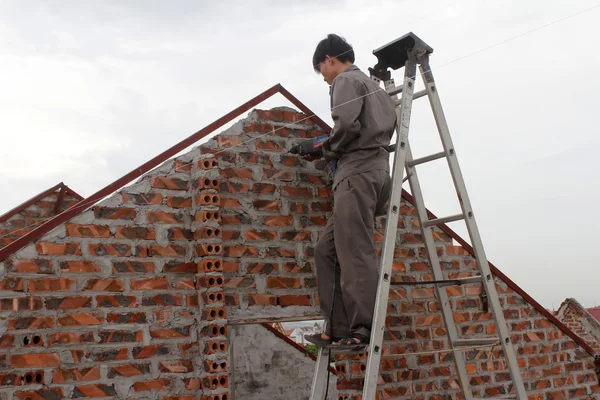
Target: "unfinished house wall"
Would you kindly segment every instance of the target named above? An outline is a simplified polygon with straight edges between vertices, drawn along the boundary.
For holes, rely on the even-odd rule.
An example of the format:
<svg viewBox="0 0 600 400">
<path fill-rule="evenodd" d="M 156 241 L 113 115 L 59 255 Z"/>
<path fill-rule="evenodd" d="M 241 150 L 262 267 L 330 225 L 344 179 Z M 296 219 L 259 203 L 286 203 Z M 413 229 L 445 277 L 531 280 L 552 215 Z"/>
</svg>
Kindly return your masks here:
<svg viewBox="0 0 600 400">
<path fill-rule="evenodd" d="M 145 176 L 141 180 L 67 222 L 6 259 L 0 266 L 2 274 L 0 312 L 5 321 L 0 342 L 0 393 L 15 399 L 102 398 L 142 398 L 228 400 L 228 366 L 222 268 L 219 258 L 222 252 L 219 226 L 219 174 L 215 161 L 204 159 L 196 151 L 166 163 Z"/>
<path fill-rule="evenodd" d="M 230 328 L 231 364 L 231 379 L 235 384 L 232 390 L 234 400 L 261 400 L 268 399 L 309 400 L 315 362 L 306 353 L 291 345 L 261 324 L 235 325 Z M 329 399 L 337 399 L 336 380 L 336 374 L 330 373 Z"/>
<path fill-rule="evenodd" d="M 314 265 L 312 261 L 313 249 L 332 209 L 331 194 L 327 186 L 329 175 L 325 162 L 311 163 L 285 152 L 300 139 L 325 135 L 308 121 L 298 122 L 304 115 L 276 110 L 268 111 L 257 110 L 249 119 L 219 136 L 201 147 L 202 153 L 213 154 L 218 160 L 222 179 L 220 187 L 224 252 L 225 293 L 228 307 L 228 316 L 231 321 L 258 319 L 272 317 L 311 317 L 319 315 Z"/>
<path fill-rule="evenodd" d="M 600 322 L 593 317 L 578 301 L 572 298 L 567 298 L 561 305 L 556 314 L 557 318 L 572 330 L 590 345 L 594 350 L 600 354 Z"/>
<path fill-rule="evenodd" d="M 16 212 L 8 213 L 0 216 L 0 248 L 8 245 L 59 213 L 71 207 L 78 202 L 82 198 L 63 189 L 57 188 L 57 190 L 48 193 L 38 200 L 29 205 L 18 210 L 11 210 Z M 56 203 L 60 200 L 60 204 Z"/>
<path fill-rule="evenodd" d="M 293 142 L 323 134 L 304 115 L 286 110 L 255 111 L 246 119 L 199 148 L 152 171 L 135 184 L 124 189 L 0 262 L 0 330 L 0 393 L 17 398 L 151 398 L 175 400 L 230 400 L 227 322 L 252 322 L 293 317 L 318 318 L 313 249 L 331 210 L 331 194 L 328 188 L 329 174 L 324 163 L 310 163 L 285 153 Z M 597 399 L 599 390 L 591 356 L 504 280 L 496 279 L 531 399 Z M 390 299 L 385 351 L 391 353 L 416 352 L 445 349 L 446 337 L 433 289 L 427 286 L 393 289 Z M 382 363 L 379 398 L 420 399 L 461 399 L 450 355 L 440 354 L 398 357 Z M 399 224 L 394 280 L 431 280 L 413 206 L 405 199 Z M 472 351 L 466 355 L 473 385 L 480 396 L 487 397 L 510 391 L 508 375 L 498 351 Z M 483 313 L 477 285 L 447 288 L 456 311 L 454 315 L 462 334 L 494 334 L 490 313 Z M 454 245 L 447 232 L 434 231 L 439 253 L 449 277 L 468 276 L 476 272 L 475 261 L 464 248 Z M 338 357 L 338 399 L 359 399 L 365 356 Z M 270 370 L 272 380 L 287 385 L 277 370 Z"/>
<path fill-rule="evenodd" d="M 202 148 L 203 153 L 217 156 L 222 169 L 221 204 L 223 213 L 225 290 L 228 316 L 232 321 L 309 315 L 315 312 L 318 304 L 312 258 L 313 248 L 331 209 L 328 174 L 324 165 L 310 163 L 284 153 L 296 140 L 322 134 L 309 126 L 289 125 L 295 118 L 287 118 L 278 112 L 256 112 L 256 120 L 245 121 L 241 134 L 232 129 Z M 498 289 L 519 358 L 519 363 L 531 398 L 552 398 L 587 399 L 598 397 L 600 390 L 594 368 L 594 358 L 569 336 L 504 281 L 496 278 Z M 428 352 L 447 348 L 446 335 L 433 287 L 393 288 L 389 302 L 385 353 Z M 448 352 L 407 357 L 401 356 L 382 363 L 381 398 L 461 398 L 451 356 Z M 414 208 L 405 198 L 402 206 L 393 276 L 394 280 L 432 280 Z M 481 398 L 510 393 L 510 379 L 498 348 L 467 351 L 468 368 L 475 394 Z M 491 314 L 483 311 L 480 295 L 481 285 L 447 287 L 455 312 L 454 316 L 462 335 L 494 335 L 495 329 Z M 434 235 L 443 267 L 449 278 L 470 276 L 477 272 L 476 262 L 466 249 L 456 245 L 445 231 L 436 228 Z M 365 356 L 339 357 L 337 362 L 339 399 L 358 399 L 364 376 Z M 377 233 L 374 238 L 380 244 L 383 236 Z M 271 133 L 277 126 L 283 129 Z"/>
</svg>

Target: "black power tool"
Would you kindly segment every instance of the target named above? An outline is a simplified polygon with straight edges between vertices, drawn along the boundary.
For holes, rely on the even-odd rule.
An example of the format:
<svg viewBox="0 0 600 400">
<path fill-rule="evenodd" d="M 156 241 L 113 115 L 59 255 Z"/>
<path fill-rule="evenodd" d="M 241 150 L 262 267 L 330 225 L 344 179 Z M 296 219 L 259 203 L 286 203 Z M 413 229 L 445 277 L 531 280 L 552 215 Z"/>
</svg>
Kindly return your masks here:
<svg viewBox="0 0 600 400">
<path fill-rule="evenodd" d="M 317 158 L 322 156 L 322 146 L 325 140 L 329 139 L 329 136 L 322 136 L 303 141 L 295 145 L 290 148 L 289 153 L 293 154 L 297 154 L 301 156 L 308 155 L 312 156 Z"/>
<path fill-rule="evenodd" d="M 290 148 L 289 153 L 293 154 L 297 154 L 301 156 L 308 155 L 312 156 L 317 158 L 322 156 L 322 146 L 325 140 L 329 139 L 329 136 L 321 136 L 315 138 L 306 140 L 299 143 L 295 145 Z M 396 148 L 396 144 L 392 144 L 387 147 L 388 152 L 394 152 Z"/>
</svg>

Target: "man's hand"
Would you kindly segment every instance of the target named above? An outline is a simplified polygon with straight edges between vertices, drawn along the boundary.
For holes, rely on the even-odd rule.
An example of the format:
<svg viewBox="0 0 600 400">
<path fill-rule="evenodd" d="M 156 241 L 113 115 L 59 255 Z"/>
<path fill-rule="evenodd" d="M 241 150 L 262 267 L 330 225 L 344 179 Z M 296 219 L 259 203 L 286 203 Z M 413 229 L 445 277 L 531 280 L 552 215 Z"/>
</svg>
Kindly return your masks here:
<svg viewBox="0 0 600 400">
<path fill-rule="evenodd" d="M 302 156 L 302 158 L 307 161 L 312 162 L 317 160 L 321 158 L 322 157 L 317 157 L 310 155 L 306 155 Z"/>
</svg>

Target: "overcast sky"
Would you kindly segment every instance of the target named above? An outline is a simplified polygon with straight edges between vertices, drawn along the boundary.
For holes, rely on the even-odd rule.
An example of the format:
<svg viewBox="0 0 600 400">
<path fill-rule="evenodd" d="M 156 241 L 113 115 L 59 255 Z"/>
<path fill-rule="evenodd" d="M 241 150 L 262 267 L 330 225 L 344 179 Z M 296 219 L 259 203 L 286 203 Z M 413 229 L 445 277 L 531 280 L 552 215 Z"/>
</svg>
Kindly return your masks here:
<svg viewBox="0 0 600 400">
<path fill-rule="evenodd" d="M 597 243 L 600 215 L 600 142 L 595 105 L 600 88 L 600 6 L 472 56 L 462 57 L 596 5 L 597 0 L 504 0 L 493 2 L 466 0 L 232 1 L 0 1 L 0 214 L 61 180 L 86 197 L 276 83 L 282 84 L 327 122 L 331 122 L 327 85 L 312 71 L 311 58 L 317 42 L 331 32 L 345 36 L 355 48 L 357 65 L 365 71 L 376 63 L 372 50 L 412 30 L 434 48 L 431 63 L 489 260 L 546 307 L 557 308 L 566 297 L 574 297 L 586 306 L 600 305 Z M 445 164 L 441 163 L 419 169 L 428 208 L 439 216 L 456 213 L 458 207 Z M 415 107 L 410 135 L 415 157 L 439 151 L 439 140 L 425 99 Z M 262 108 L 288 104 L 282 97 L 263 103 Z"/>
</svg>

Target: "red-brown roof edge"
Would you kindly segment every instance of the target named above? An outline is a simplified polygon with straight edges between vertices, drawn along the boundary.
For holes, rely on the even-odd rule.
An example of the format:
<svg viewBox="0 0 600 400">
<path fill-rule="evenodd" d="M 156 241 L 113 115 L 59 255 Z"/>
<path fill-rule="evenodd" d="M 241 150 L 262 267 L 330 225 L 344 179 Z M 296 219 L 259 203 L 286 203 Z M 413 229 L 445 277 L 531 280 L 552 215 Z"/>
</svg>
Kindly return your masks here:
<svg viewBox="0 0 600 400">
<path fill-rule="evenodd" d="M 0 262 L 27 244 L 53 229 L 57 226 L 73 217 L 102 198 L 114 192 L 133 180 L 138 178 L 142 175 L 196 142 L 243 113 L 279 92 L 302 111 L 327 132 L 332 129 L 279 83 L 270 88 L 230 112 L 137 168 L 65 211 L 0 250 Z M 568 335 L 591 355 L 595 355 L 594 351 L 587 343 L 568 328 L 491 263 L 489 263 L 492 272 L 557 326 L 563 332 Z M 475 255 L 472 247 L 457 234 L 443 223 L 440 227 L 451 237 L 463 246 L 470 254 Z M 413 197 L 407 192 L 403 190 L 403 197 L 414 205 Z M 427 210 L 430 218 L 437 218 L 434 214 Z M 62 182 L 53 189 L 55 190 L 61 186 Z"/>
<path fill-rule="evenodd" d="M 277 93 L 280 93 L 296 106 L 327 132 L 331 129 L 325 122 L 315 115 L 301 102 L 280 84 L 276 84 L 270 88 L 183 140 L 102 189 L 68 209 L 6 246 L 0 249 L 0 262 L 29 243 L 35 240 L 94 204 L 103 198 L 111 194 L 177 154 L 235 118 Z"/>
<path fill-rule="evenodd" d="M 0 223 L 4 222 L 13 216 L 29 207 L 50 194 L 55 192 L 57 189 L 61 189 L 65 186 L 63 182 L 61 182 L 56 185 L 36 195 L 29 199 L 12 209 L 1 215 L 0 216 Z"/>
<path fill-rule="evenodd" d="M 66 193 L 76 198 L 81 201 L 82 200 L 85 198 L 79 194 L 73 190 L 73 189 L 68 186 L 65 186 Z"/>
<path fill-rule="evenodd" d="M 536 309 L 557 326 L 562 331 L 569 336 L 592 356 L 595 356 L 596 354 L 593 348 L 587 344 L 584 340 L 571 330 L 540 304 L 530 296 L 520 287 L 497 268 L 492 263 L 488 261 L 492 273 L 498 277 L 508 285 L 512 289 L 521 296 Z M 445 224 L 441 224 L 440 228 L 458 243 L 473 256 L 475 256 L 473 248 L 466 241 Z M 415 205 L 412 195 L 403 190 L 402 196 L 413 205 Z M 433 213 L 427 210 L 428 216 L 431 220 L 437 218 Z"/>
<path fill-rule="evenodd" d="M 309 356 L 312 360 L 316 361 L 316 358 L 313 354 L 309 353 L 306 349 L 273 327 L 269 324 L 265 323 L 262 325 L 278 337 L 283 340 L 296 349 L 304 354 Z M 334 374 L 338 373 L 331 367 L 329 367 L 331 372 Z"/>
</svg>

